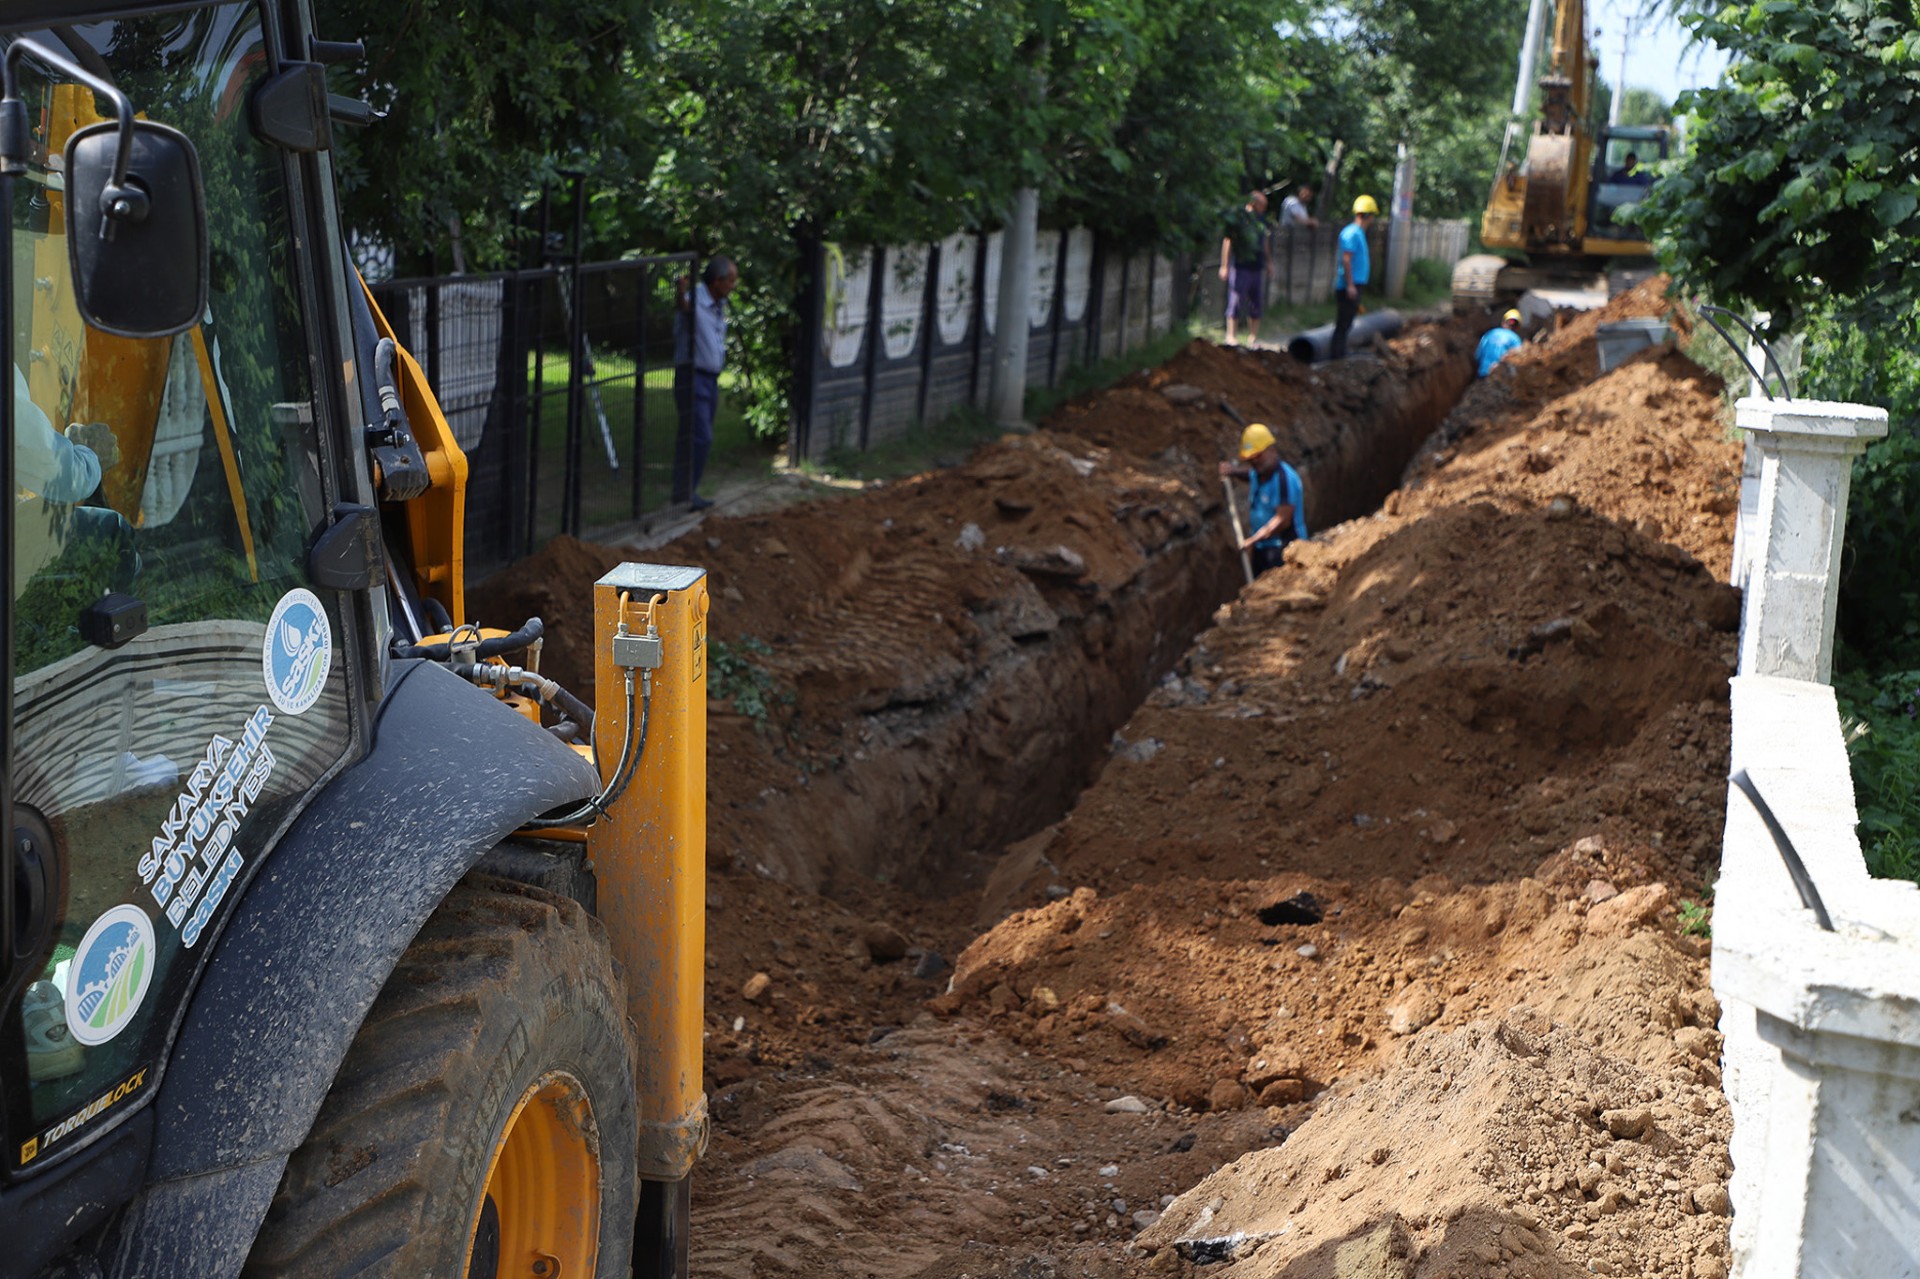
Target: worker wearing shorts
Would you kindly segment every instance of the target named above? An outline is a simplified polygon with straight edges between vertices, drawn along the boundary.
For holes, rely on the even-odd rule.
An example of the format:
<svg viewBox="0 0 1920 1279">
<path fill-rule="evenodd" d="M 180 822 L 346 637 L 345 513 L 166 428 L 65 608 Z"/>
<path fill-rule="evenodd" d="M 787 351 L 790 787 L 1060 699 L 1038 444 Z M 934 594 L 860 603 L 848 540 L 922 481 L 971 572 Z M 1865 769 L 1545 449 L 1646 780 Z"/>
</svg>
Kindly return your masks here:
<svg viewBox="0 0 1920 1279">
<path fill-rule="evenodd" d="M 1257 343 L 1259 322 L 1264 310 L 1264 296 L 1270 252 L 1264 215 L 1267 207 L 1266 195 L 1256 191 L 1249 198 L 1245 206 L 1229 218 L 1221 250 L 1220 278 L 1227 284 L 1226 309 L 1226 342 L 1236 342 L 1236 320 L 1246 318 L 1249 341 Z"/>
</svg>

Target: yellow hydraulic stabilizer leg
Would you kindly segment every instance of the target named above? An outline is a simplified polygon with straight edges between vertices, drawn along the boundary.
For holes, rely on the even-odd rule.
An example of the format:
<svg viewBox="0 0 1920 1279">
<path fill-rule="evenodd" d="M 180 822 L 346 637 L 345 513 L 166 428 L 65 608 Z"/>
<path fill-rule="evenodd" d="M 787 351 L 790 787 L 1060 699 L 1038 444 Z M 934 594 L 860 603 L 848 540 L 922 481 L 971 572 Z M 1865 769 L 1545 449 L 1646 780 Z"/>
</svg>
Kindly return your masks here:
<svg viewBox="0 0 1920 1279">
<path fill-rule="evenodd" d="M 626 978 L 631 1017 L 639 1030 L 639 1176 L 654 1182 L 683 1182 L 707 1145 L 708 1121 L 702 1074 L 706 793 L 706 629 L 709 598 L 705 570 L 628 563 L 605 575 L 595 585 L 596 751 L 604 782 L 612 782 L 627 735 L 630 674 L 646 734 L 630 781 L 590 829 L 587 843 L 597 878 L 599 910 Z"/>
</svg>

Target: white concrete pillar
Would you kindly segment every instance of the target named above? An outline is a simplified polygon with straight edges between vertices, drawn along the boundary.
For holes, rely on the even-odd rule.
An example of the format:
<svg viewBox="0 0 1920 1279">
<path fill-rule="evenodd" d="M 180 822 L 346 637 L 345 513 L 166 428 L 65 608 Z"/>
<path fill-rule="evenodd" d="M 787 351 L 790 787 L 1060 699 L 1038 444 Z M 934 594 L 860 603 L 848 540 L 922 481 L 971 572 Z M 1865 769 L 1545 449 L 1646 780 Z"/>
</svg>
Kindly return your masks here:
<svg viewBox="0 0 1920 1279">
<path fill-rule="evenodd" d="M 1887 434 L 1886 410 L 1847 403 L 1748 397 L 1736 403 L 1736 424 L 1748 432 L 1761 451 L 1760 506 L 1750 545 L 1742 542 L 1750 563 L 1738 665 L 1742 674 L 1775 676 L 1824 682 L 1830 680 L 1839 567 L 1852 462 L 1870 441 Z"/>
<path fill-rule="evenodd" d="M 1907 939 L 1857 927 L 1838 933 L 1791 937 L 1799 929 L 1787 922 L 1773 954 L 1715 949 L 1715 986 L 1727 1014 L 1749 1017 L 1755 1052 L 1743 1065 L 1742 1087 L 1734 1093 L 1733 1271 L 1737 1279 L 1912 1279 L 1920 1275 L 1920 1028 L 1913 950 Z M 1878 922 L 1912 923 L 1911 901 L 1908 908 Z M 1896 894 L 1912 885 L 1887 886 Z"/>
</svg>

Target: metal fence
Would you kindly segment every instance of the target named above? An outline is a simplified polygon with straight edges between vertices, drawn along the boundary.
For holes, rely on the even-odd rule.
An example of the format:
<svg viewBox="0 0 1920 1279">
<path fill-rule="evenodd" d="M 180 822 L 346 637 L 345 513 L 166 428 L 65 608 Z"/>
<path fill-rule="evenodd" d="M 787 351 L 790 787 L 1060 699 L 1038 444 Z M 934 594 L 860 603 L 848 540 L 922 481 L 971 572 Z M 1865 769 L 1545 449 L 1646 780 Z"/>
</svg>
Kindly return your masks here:
<svg viewBox="0 0 1920 1279">
<path fill-rule="evenodd" d="M 1325 225 L 1313 228 L 1297 227 L 1275 228 L 1270 235 L 1273 269 L 1266 283 L 1268 307 L 1309 305 L 1332 300 L 1339 227 Z M 1453 264 L 1466 255 L 1469 244 L 1469 224 L 1458 220 L 1416 220 L 1407 224 L 1411 245 L 1410 262 L 1426 258 Z M 1218 280 L 1216 256 L 1203 264 L 1194 309 L 1201 315 L 1217 317 L 1224 312 L 1224 285 Z M 1378 219 L 1368 234 L 1370 253 L 1374 266 L 1371 291 L 1379 292 L 1384 282 L 1391 223 Z"/>
<path fill-rule="evenodd" d="M 997 323 L 1001 234 L 955 234 L 937 243 L 899 246 L 815 245 L 806 268 L 789 454 L 796 463 L 819 459 L 836 450 L 863 451 L 966 405 L 982 406 L 990 390 L 993 337 Z M 1160 256 L 1114 252 L 1088 229 L 1039 232 L 1034 280 L 1024 318 L 1029 327 L 1028 386 L 1052 387 L 1075 365 L 1123 353 L 1167 332 L 1186 315 L 1188 264 Z"/>
<path fill-rule="evenodd" d="M 686 447 L 673 396 L 674 281 L 693 270 L 693 254 L 678 254 L 601 263 L 556 266 L 491 274 L 387 281 L 371 287 L 401 342 L 419 360 L 469 461 L 465 550 L 470 569 L 481 572 L 533 551 L 557 533 L 582 534 L 619 528 L 673 503 L 675 451 Z"/>
</svg>

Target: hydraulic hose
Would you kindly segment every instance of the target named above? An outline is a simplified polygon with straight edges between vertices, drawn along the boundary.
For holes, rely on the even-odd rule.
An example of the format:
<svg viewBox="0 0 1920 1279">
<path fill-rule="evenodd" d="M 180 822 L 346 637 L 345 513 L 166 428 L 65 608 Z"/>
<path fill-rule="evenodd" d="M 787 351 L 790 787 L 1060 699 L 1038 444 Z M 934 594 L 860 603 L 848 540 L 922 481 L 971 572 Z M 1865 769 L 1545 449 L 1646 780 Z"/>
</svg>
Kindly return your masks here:
<svg viewBox="0 0 1920 1279">
<path fill-rule="evenodd" d="M 494 688 L 511 687 L 533 693 L 539 702 L 555 704 L 590 736 L 594 728 L 595 717 L 594 710 L 553 679 L 518 667 L 489 663 L 452 663 L 451 668 L 456 675 L 481 685 Z"/>
<path fill-rule="evenodd" d="M 509 634 L 479 641 L 474 648 L 475 661 L 525 649 L 543 637 L 544 627 L 540 617 L 531 617 L 517 630 Z M 453 645 L 450 640 L 431 644 L 418 644 L 396 639 L 393 644 L 393 656 L 402 659 L 418 658 L 448 662 L 453 656 Z"/>
<path fill-rule="evenodd" d="M 602 814 L 623 795 L 637 770 L 646 745 L 651 696 L 651 672 L 644 673 L 641 681 L 643 688 L 636 701 L 635 670 L 628 667 L 626 674 L 628 713 L 621 755 L 613 779 L 601 793 L 570 813 L 552 818 L 537 818 L 524 823 L 522 829 L 538 830 L 580 825 Z"/>
</svg>

